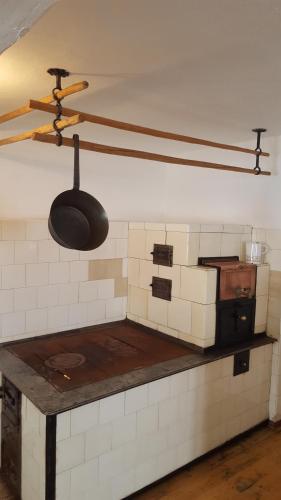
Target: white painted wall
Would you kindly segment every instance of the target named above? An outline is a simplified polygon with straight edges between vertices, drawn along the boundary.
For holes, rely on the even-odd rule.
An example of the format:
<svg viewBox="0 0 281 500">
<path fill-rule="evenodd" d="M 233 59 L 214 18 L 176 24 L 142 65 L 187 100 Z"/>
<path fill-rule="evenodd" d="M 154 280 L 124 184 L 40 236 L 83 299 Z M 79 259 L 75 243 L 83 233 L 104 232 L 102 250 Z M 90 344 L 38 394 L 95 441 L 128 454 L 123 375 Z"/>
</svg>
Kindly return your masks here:
<svg viewBox="0 0 281 500">
<path fill-rule="evenodd" d="M 187 167 L 162 164 L 140 160 L 103 155 L 85 151 L 81 151 L 81 188 L 88 191 L 99 199 L 107 211 L 110 219 L 149 221 L 166 221 L 186 222 L 197 221 L 248 224 L 260 227 L 281 227 L 281 200 L 279 194 L 281 190 L 279 151 L 281 142 L 280 138 L 266 138 L 263 142 L 263 148 L 272 154 L 271 159 L 262 159 L 263 168 L 272 169 L 273 173 L 271 177 L 248 175 Z M 60 192 L 72 186 L 72 174 L 73 152 L 69 149 L 27 141 L 0 148 L 0 218 L 37 218 L 46 217 L 54 197 Z M 217 150 L 209 148 L 195 150 L 185 144 L 150 139 L 142 137 L 143 148 L 165 154 L 253 167 L 255 160 L 254 156 Z M 110 131 L 107 143 L 120 146 L 140 148 L 140 139 L 136 135 Z M 92 127 L 82 124 L 79 129 L 83 138 L 105 143 L 104 128 Z M 251 146 L 256 142 L 254 137 Z"/>
</svg>

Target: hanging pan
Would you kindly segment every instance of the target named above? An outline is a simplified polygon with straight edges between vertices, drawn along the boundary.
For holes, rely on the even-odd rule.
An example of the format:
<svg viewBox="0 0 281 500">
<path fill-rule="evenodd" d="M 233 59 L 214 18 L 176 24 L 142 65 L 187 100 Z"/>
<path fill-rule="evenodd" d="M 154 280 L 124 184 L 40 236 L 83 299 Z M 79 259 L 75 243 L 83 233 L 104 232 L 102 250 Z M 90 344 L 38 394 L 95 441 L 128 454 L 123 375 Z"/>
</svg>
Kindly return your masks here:
<svg viewBox="0 0 281 500">
<path fill-rule="evenodd" d="M 107 215 L 104 209 L 97 199 L 86 192 L 79 189 L 80 185 L 79 158 L 79 135 L 73 134 L 74 150 L 74 182 L 73 189 L 65 191 L 56 197 L 51 206 L 48 224 L 50 233 L 52 237 L 57 243 L 66 248 L 86 251 L 94 249 L 100 246 L 105 240 L 107 236 L 109 227 Z"/>
</svg>

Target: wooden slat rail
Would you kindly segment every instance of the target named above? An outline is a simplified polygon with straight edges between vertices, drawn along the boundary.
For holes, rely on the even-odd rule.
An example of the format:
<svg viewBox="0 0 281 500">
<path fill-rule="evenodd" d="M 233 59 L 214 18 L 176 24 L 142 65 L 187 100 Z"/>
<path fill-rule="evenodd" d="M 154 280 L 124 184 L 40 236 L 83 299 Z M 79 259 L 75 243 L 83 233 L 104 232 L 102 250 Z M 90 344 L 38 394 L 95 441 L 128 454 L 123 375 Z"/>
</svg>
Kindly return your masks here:
<svg viewBox="0 0 281 500">
<path fill-rule="evenodd" d="M 201 161 L 187 159 L 168 156 L 144 151 L 121 148 L 80 140 L 80 149 L 98 152 L 98 153 L 137 158 L 147 160 L 180 165 L 184 165 L 212 169 L 223 170 L 242 173 L 253 174 L 255 173 L 252 169 Z M 43 143 L 56 144 L 56 138 L 57 137 L 38 133 L 33 133 L 32 139 Z M 73 139 L 64 137 L 63 140 L 62 145 L 70 147 L 74 147 Z M 259 175 L 271 175 L 270 171 L 262 171 Z"/>
<path fill-rule="evenodd" d="M 232 145 L 224 144 L 174 133 L 162 131 L 150 128 L 119 121 L 100 116 L 78 111 L 70 108 L 63 107 L 62 114 L 66 116 L 71 116 L 79 113 L 84 119 L 84 121 L 123 130 L 160 138 L 205 146 L 251 154 L 255 155 L 257 154 L 255 150 Z M 29 103 L 30 108 L 56 114 L 56 106 L 44 103 L 34 100 L 30 100 Z M 266 157 L 271 156 L 266 152 L 262 152 L 261 155 Z"/>
<path fill-rule="evenodd" d="M 58 97 L 61 98 L 68 96 L 81 91 L 88 88 L 89 84 L 85 81 L 81 81 L 66 87 L 57 93 Z M 27 104 L 21 107 L 20 107 L 13 111 L 7 113 L 0 116 L 0 124 L 26 114 L 34 110 Z M 39 99 L 35 102 L 50 103 L 54 101 L 53 94 L 46 96 Z M 80 114 L 78 113 L 74 113 L 75 115 Z"/>
<path fill-rule="evenodd" d="M 33 134 L 37 132 L 42 134 L 46 134 L 54 132 L 53 124 L 47 124 L 36 128 L 17 135 L 11 136 L 0 140 L 0 146 L 1 146 L 21 141 L 26 140 L 32 138 Z M 77 124 L 82 122 L 83 118 L 79 115 L 75 115 L 71 117 L 62 120 L 57 123 L 58 128 L 61 129 L 76 125 Z M 55 140 L 56 142 L 56 137 L 53 137 Z"/>
</svg>

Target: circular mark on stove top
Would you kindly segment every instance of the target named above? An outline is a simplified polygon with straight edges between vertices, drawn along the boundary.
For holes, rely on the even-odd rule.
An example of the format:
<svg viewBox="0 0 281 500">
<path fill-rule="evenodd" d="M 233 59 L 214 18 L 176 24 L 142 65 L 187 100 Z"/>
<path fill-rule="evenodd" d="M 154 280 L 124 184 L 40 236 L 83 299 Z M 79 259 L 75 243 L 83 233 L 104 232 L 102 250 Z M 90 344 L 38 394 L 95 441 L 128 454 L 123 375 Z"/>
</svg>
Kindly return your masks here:
<svg viewBox="0 0 281 500">
<path fill-rule="evenodd" d="M 80 366 L 85 363 L 86 359 L 82 354 L 76 353 L 62 353 L 60 354 L 54 355 L 50 357 L 45 361 L 45 365 L 50 368 L 57 370 L 72 369 Z"/>
</svg>

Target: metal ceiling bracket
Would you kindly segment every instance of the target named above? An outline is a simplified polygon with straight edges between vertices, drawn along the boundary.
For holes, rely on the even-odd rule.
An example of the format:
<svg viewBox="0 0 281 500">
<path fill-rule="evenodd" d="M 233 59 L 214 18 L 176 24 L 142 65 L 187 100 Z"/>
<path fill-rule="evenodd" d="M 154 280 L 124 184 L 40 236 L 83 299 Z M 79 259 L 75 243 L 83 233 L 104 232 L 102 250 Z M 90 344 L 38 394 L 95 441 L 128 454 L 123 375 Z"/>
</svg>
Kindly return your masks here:
<svg viewBox="0 0 281 500">
<path fill-rule="evenodd" d="M 50 68 L 46 71 L 52 76 L 56 76 L 56 86 L 52 91 L 53 96 L 55 101 L 56 101 L 56 106 L 57 110 L 56 117 L 53 122 L 53 126 L 56 132 L 57 140 L 57 146 L 61 146 L 62 144 L 62 135 L 61 130 L 62 132 L 63 128 L 59 129 L 57 125 L 61 118 L 62 113 L 62 109 L 61 100 L 63 99 L 58 97 L 57 92 L 58 91 L 62 90 L 61 83 L 61 78 L 67 77 L 70 73 L 66 70 L 61 68 Z"/>
<path fill-rule="evenodd" d="M 256 164 L 254 168 L 255 175 L 259 175 L 261 172 L 260 163 L 259 165 L 260 160 L 260 156 L 262 152 L 262 150 L 260 144 L 261 139 L 261 135 L 264 131 L 265 133 L 267 129 L 263 128 L 256 128 L 251 130 L 257 134 L 257 145 L 255 149 L 256 153 Z"/>
</svg>

